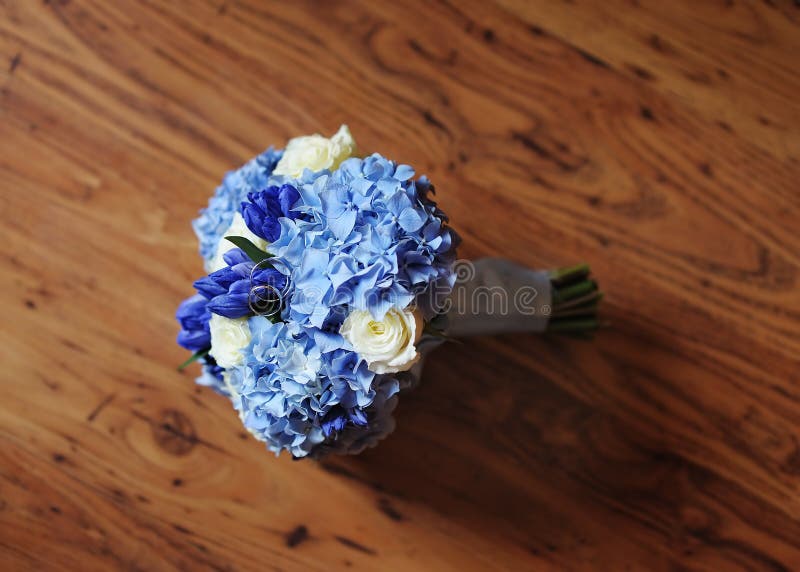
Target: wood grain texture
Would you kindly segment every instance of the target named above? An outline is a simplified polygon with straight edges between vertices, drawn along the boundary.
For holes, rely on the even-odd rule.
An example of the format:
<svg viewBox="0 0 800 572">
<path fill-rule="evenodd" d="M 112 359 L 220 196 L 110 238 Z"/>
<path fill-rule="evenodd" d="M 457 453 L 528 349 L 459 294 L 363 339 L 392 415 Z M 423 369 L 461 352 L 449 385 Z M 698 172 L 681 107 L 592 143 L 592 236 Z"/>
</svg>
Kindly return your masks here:
<svg viewBox="0 0 800 572">
<path fill-rule="evenodd" d="M 800 293 L 800 8 L 792 1 L 632 1 L 346 2 L 3 0 L 0 11 L 0 286 L 4 312 L 0 340 L 0 569 L 101 570 L 510 570 L 791 571 L 800 569 Z M 276 459 L 246 435 L 228 404 L 174 369 L 186 356 L 174 343 L 173 311 L 202 270 L 189 224 L 225 171 L 293 135 L 333 129 L 347 121 L 361 146 L 414 165 L 436 181 L 440 203 L 464 237 L 463 256 L 502 255 L 537 268 L 589 261 L 607 293 L 605 316 L 613 325 L 591 344 L 530 336 L 481 339 L 444 347 L 429 359 L 421 388 L 401 400 L 396 434 L 365 455 L 316 463 Z"/>
</svg>

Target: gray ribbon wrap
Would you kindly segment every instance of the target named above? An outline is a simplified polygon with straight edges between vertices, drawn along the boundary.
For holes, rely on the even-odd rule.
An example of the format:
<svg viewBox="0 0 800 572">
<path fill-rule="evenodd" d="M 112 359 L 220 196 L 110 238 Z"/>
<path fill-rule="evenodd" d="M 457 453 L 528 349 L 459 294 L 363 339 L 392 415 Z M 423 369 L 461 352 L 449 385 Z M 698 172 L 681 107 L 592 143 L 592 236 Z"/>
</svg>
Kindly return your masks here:
<svg viewBox="0 0 800 572">
<path fill-rule="evenodd" d="M 505 259 L 495 258 L 483 258 L 475 261 L 458 263 L 456 270 L 458 277 L 450 297 L 446 314 L 447 322 L 445 334 L 454 338 L 478 335 L 489 335 L 526 332 L 531 333 L 542 333 L 547 329 L 552 301 L 552 288 L 549 271 L 532 270 Z M 407 372 L 399 377 L 402 389 L 414 387 L 419 381 L 426 356 L 443 342 L 442 338 L 425 334 L 416 346 L 423 358 Z"/>
<path fill-rule="evenodd" d="M 523 332 L 540 333 L 545 331 L 548 324 L 552 299 L 549 272 L 532 270 L 505 259 L 495 258 L 485 258 L 472 262 L 462 263 L 457 268 L 458 278 L 450 297 L 451 307 L 447 313 L 448 325 L 446 332 L 450 337 L 459 337 Z"/>
</svg>

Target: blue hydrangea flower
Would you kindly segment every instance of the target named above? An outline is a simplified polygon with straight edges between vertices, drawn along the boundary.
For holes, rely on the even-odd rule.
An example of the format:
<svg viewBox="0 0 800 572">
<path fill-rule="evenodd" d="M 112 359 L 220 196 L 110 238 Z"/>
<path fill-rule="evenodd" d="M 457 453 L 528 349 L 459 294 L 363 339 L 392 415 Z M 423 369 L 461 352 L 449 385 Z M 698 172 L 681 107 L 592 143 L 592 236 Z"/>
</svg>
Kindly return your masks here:
<svg viewBox="0 0 800 572">
<path fill-rule="evenodd" d="M 413 182 L 414 170 L 374 154 L 364 159 L 350 158 L 332 173 L 323 172 L 310 181 L 298 185 L 300 198 L 293 209 L 306 215 L 300 220 L 280 219 L 280 235 L 270 246 L 271 253 L 277 256 L 276 266 L 289 275 L 289 303 L 284 318 L 305 326 L 320 327 L 335 306 L 343 305 L 369 311 L 380 320 L 391 307 L 404 308 L 431 285 L 450 276 L 458 237 L 446 224 L 446 219 L 429 196 L 432 189 L 426 178 Z"/>
<path fill-rule="evenodd" d="M 273 170 L 282 155 L 282 151 L 276 151 L 271 147 L 263 153 L 254 158 L 238 169 L 227 173 L 222 182 L 209 202 L 207 208 L 201 210 L 199 217 L 193 221 L 193 228 L 198 238 L 200 254 L 208 265 L 213 258 L 218 245 L 224 234 L 231 224 L 235 213 L 239 210 L 241 204 L 247 197 L 249 193 L 257 192 L 269 186 L 268 182 Z"/>
<path fill-rule="evenodd" d="M 388 376 L 378 376 L 367 369 L 366 363 L 353 352 L 341 347 L 323 354 L 310 332 L 290 323 L 273 324 L 258 316 L 249 320 L 253 340 L 245 352 L 246 364 L 231 371 L 231 383 L 239 394 L 233 401 L 246 427 L 277 453 L 286 448 L 296 457 L 305 457 L 319 445 L 350 426 L 365 429 L 369 424 L 370 416 L 378 416 L 373 406 L 379 391 L 382 396 L 397 393 L 399 382 Z"/>
<path fill-rule="evenodd" d="M 363 410 L 367 423 L 353 422 L 346 423 L 343 429 L 337 431 L 313 448 L 310 454 L 311 458 L 321 458 L 330 453 L 343 454 L 357 454 L 370 447 L 374 446 L 393 431 L 395 427 L 393 413 L 398 401 L 398 387 L 404 387 L 403 383 L 394 378 L 386 378 L 384 382 L 377 384 L 374 397 L 370 406 Z M 407 372 L 398 376 L 408 377 Z M 405 386 L 410 384 L 406 381 Z"/>
</svg>

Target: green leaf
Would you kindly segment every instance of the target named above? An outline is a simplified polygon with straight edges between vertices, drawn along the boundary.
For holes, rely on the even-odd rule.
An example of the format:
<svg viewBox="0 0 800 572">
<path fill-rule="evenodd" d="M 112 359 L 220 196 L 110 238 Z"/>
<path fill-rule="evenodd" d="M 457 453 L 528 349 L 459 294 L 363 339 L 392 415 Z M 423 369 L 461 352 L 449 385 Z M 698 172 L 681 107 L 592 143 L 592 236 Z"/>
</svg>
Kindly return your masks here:
<svg viewBox="0 0 800 572">
<path fill-rule="evenodd" d="M 192 363 L 198 360 L 208 354 L 211 348 L 206 349 L 197 351 L 193 355 L 180 365 L 177 368 L 178 372 L 182 370 Z"/>
<path fill-rule="evenodd" d="M 270 255 L 256 246 L 255 244 L 245 237 L 237 236 L 225 236 L 225 239 L 231 242 L 246 253 L 245 254 L 255 263 L 259 264 L 268 259 Z M 264 265 L 270 267 L 272 266 L 266 265 Z"/>
</svg>

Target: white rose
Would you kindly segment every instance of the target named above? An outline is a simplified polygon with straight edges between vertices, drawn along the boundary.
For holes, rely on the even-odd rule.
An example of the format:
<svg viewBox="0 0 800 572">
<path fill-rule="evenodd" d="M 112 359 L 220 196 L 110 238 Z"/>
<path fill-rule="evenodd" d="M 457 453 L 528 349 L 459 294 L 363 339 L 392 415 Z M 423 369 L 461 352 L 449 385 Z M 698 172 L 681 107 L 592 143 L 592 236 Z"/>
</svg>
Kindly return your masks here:
<svg viewBox="0 0 800 572">
<path fill-rule="evenodd" d="M 392 373 L 409 370 L 420 358 L 415 346 L 422 334 L 423 321 L 418 311 L 390 309 L 381 321 L 374 320 L 369 311 L 353 310 L 346 318 L 341 328 L 340 332 L 358 354 L 367 361 L 369 369 L 377 374 Z"/>
<path fill-rule="evenodd" d="M 214 257 L 208 264 L 208 273 L 216 271 L 227 266 L 222 256 L 230 250 L 237 247 L 233 243 L 225 239 L 225 236 L 241 236 L 248 239 L 261 249 L 265 251 L 267 244 L 265 240 L 255 235 L 247 226 L 244 219 L 240 213 L 236 212 L 231 224 L 220 240 Z"/>
<path fill-rule="evenodd" d="M 211 337 L 211 349 L 209 353 L 221 367 L 228 369 L 241 364 L 243 360 L 243 356 L 241 352 L 251 341 L 251 334 L 247 318 L 231 319 L 212 313 L 209 324 Z"/>
<path fill-rule="evenodd" d="M 356 150 L 356 144 L 347 126 L 343 124 L 336 134 L 329 139 L 317 134 L 294 138 L 289 141 L 280 160 L 272 173 L 282 175 L 298 178 L 306 167 L 314 172 L 326 169 L 334 170 L 346 159 L 352 156 Z"/>
</svg>

